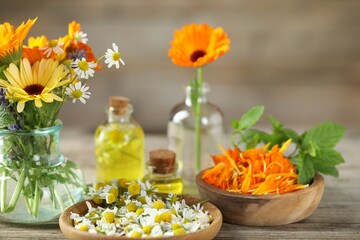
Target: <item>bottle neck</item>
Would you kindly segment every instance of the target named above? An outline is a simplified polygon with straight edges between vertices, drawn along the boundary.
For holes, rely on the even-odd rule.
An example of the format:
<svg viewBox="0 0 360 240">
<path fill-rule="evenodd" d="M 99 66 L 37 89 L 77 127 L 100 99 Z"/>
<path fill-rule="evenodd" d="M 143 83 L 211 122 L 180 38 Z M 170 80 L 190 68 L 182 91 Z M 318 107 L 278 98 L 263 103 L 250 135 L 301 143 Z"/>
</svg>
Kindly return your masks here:
<svg viewBox="0 0 360 240">
<path fill-rule="evenodd" d="M 186 86 L 185 91 L 185 104 L 189 106 L 193 105 L 192 100 L 193 97 L 192 96 L 196 97 L 197 95 L 197 101 L 201 103 L 205 103 L 208 102 L 208 96 L 207 96 L 210 91 L 210 88 L 208 84 L 207 83 L 203 83 L 201 88 L 197 89 L 194 89 L 192 86 L 188 85 Z"/>
<path fill-rule="evenodd" d="M 129 104 L 128 106 L 122 109 L 117 109 L 110 106 L 107 110 L 108 120 L 109 123 L 126 123 L 130 122 L 131 116 L 133 112 L 133 108 L 132 105 Z"/>
</svg>

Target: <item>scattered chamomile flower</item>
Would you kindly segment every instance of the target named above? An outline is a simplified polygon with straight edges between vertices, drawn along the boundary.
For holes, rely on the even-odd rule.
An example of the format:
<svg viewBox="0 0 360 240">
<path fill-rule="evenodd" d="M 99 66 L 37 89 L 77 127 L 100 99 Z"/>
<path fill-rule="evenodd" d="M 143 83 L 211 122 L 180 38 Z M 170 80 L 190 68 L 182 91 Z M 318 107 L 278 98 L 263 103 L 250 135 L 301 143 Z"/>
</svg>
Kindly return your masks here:
<svg viewBox="0 0 360 240">
<path fill-rule="evenodd" d="M 76 33 L 75 31 L 74 38 L 75 43 L 81 43 L 79 42 L 86 44 L 88 40 L 87 35 L 87 34 L 81 31 L 77 31 Z"/>
<path fill-rule="evenodd" d="M 83 57 L 80 61 L 80 59 L 77 59 L 73 62 L 72 67 L 73 67 L 75 72 L 79 78 L 84 79 L 88 79 L 89 77 L 93 77 L 94 75 L 95 70 L 93 70 L 97 67 L 97 63 L 92 62 L 88 62 L 87 63 L 86 58 Z"/>
<path fill-rule="evenodd" d="M 41 50 L 45 50 L 43 54 L 46 55 L 47 58 L 51 56 L 52 52 L 53 53 L 57 54 L 58 53 L 62 54 L 64 51 L 62 47 L 64 44 L 65 43 L 60 41 L 53 39 L 48 42 L 48 45 L 41 48 L 39 49 Z"/>
<path fill-rule="evenodd" d="M 118 50 L 118 46 L 114 43 L 112 44 L 113 48 L 113 51 L 112 49 L 108 49 L 105 54 L 105 63 L 108 64 L 108 68 L 109 68 L 114 65 L 117 67 L 115 68 L 119 68 L 120 64 L 125 65 L 125 63 L 122 59 L 120 54 Z"/>
<path fill-rule="evenodd" d="M 91 94 L 88 90 L 89 88 L 86 84 L 82 85 L 82 81 L 81 83 L 80 81 L 75 84 L 70 84 L 66 89 L 65 93 L 72 98 L 73 98 L 73 103 L 75 103 L 77 99 L 81 101 L 84 105 L 86 102 L 85 98 L 86 99 L 89 99 Z"/>
</svg>

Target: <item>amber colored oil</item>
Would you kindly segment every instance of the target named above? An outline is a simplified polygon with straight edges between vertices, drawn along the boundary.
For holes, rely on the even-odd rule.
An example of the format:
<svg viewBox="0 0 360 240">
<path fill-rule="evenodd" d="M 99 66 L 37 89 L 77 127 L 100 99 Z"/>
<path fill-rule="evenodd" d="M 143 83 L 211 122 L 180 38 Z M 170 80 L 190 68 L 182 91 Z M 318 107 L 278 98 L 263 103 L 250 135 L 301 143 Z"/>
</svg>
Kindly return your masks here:
<svg viewBox="0 0 360 240">
<path fill-rule="evenodd" d="M 129 180 L 136 180 L 144 176 L 144 133 L 140 125 L 133 121 L 125 124 L 113 123 L 107 123 L 98 127 L 95 134 L 96 170 L 96 175 L 97 181 L 102 181 L 109 183 L 114 179 L 125 178 Z"/>
</svg>

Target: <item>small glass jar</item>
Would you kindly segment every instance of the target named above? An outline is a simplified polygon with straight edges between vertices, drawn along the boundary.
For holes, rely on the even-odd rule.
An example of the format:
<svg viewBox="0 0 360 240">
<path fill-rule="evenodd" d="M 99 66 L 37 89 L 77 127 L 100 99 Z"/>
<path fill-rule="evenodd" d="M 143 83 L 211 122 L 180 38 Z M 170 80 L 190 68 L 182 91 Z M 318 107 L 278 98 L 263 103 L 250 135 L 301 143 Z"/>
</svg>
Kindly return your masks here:
<svg viewBox="0 0 360 240">
<path fill-rule="evenodd" d="M 144 176 L 144 133 L 142 127 L 132 118 L 133 108 L 129 101 L 129 99 L 121 96 L 115 96 L 109 98 L 109 106 L 107 110 L 108 120 L 96 128 L 95 137 L 96 169 L 96 175 L 97 181 L 111 183 L 113 179 L 125 178 L 129 180 L 136 180 Z"/>
<path fill-rule="evenodd" d="M 168 149 L 175 151 L 179 165 L 179 170 L 185 182 L 185 184 L 190 186 L 194 185 L 196 173 L 204 169 L 214 165 L 210 155 L 214 155 L 219 152 L 218 144 L 224 144 L 225 139 L 224 120 L 223 114 L 220 108 L 214 104 L 208 101 L 208 93 L 210 92 L 210 88 L 207 83 L 203 83 L 203 87 L 198 90 L 198 100 L 201 104 L 201 163 L 200 169 L 196 163 L 195 134 L 195 128 L 196 116 L 194 112 L 194 108 L 191 98 L 194 89 L 189 85 L 185 88 L 185 97 L 184 101 L 176 105 L 171 111 L 167 129 L 168 145 Z"/>
<path fill-rule="evenodd" d="M 166 149 L 159 149 L 150 152 L 150 158 L 146 165 L 146 174 L 143 180 L 151 183 L 154 187 L 158 189 L 158 192 L 165 193 L 169 193 L 182 194 L 183 190 L 183 183 L 182 179 L 179 175 L 177 169 L 177 163 L 175 159 L 176 155 L 174 152 Z"/>
</svg>

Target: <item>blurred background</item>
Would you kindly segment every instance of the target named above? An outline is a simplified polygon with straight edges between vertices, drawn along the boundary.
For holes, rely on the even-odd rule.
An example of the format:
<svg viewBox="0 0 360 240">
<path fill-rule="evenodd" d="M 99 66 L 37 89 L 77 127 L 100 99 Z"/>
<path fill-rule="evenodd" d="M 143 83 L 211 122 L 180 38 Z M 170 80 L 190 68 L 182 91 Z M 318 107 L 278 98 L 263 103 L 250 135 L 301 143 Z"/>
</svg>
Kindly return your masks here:
<svg viewBox="0 0 360 240">
<path fill-rule="evenodd" d="M 307 128 L 324 121 L 335 121 L 347 127 L 348 133 L 359 132 L 360 114 L 360 0 L 293 0 L 281 1 L 201 0 L 63 0 L 59 1 L 39 0 L 3 0 L 0 4 L 0 22 L 8 21 L 17 27 L 21 22 L 36 17 L 40 17 L 28 35 L 34 36 L 45 35 L 50 39 L 66 35 L 69 23 L 74 19 L 82 24 L 82 30 L 88 34 L 89 44 L 97 56 L 101 56 L 113 42 L 117 43 L 126 65 L 120 69 L 107 69 L 106 65 L 89 81 L 91 98 L 86 104 L 66 102 L 60 116 L 66 128 L 74 128 L 93 133 L 96 127 L 106 119 L 105 110 L 110 95 L 122 95 L 130 98 L 135 110 L 134 117 L 144 128 L 146 133 L 165 133 L 170 110 L 174 105 L 183 100 L 185 86 L 191 78 L 196 76 L 196 69 L 174 66 L 167 54 L 175 30 L 191 23 L 206 23 L 214 27 L 222 27 L 228 34 L 231 40 L 231 51 L 204 69 L 204 80 L 210 84 L 211 88 L 209 99 L 223 110 L 227 129 L 230 130 L 230 121 L 241 116 L 251 106 L 261 104 L 265 106 L 265 114 L 272 114 L 290 128 L 302 127 Z"/>
</svg>

